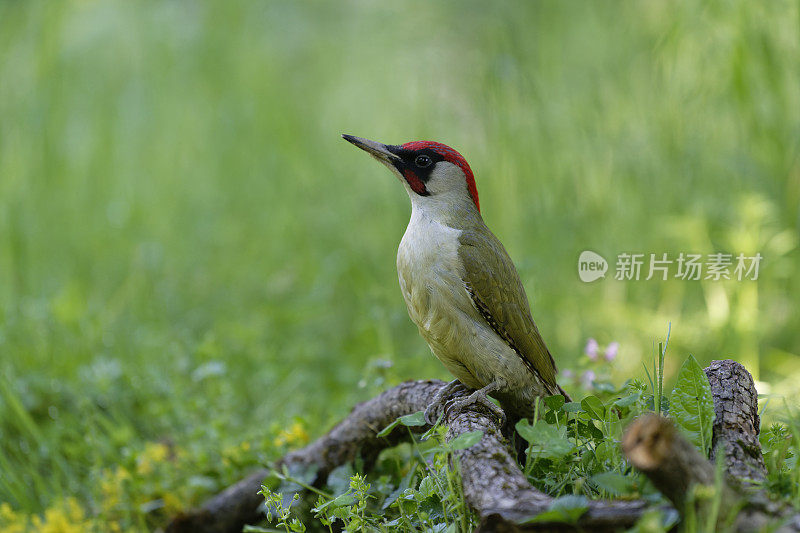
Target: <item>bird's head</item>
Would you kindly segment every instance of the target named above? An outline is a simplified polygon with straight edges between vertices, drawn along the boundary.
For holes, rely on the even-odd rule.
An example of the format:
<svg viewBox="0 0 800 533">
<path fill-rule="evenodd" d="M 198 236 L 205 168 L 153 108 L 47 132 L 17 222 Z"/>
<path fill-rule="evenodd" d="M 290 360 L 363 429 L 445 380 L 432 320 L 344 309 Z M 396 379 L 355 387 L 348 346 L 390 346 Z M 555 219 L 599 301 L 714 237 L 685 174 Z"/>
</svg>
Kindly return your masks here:
<svg viewBox="0 0 800 533">
<path fill-rule="evenodd" d="M 445 144 L 429 141 L 414 141 L 399 145 L 388 145 L 362 138 L 349 135 L 341 135 L 344 139 L 364 150 L 389 168 L 404 185 L 412 200 L 412 204 L 423 206 L 428 205 L 464 205 L 479 211 L 479 200 L 473 174 L 468 164 L 461 154 Z"/>
</svg>

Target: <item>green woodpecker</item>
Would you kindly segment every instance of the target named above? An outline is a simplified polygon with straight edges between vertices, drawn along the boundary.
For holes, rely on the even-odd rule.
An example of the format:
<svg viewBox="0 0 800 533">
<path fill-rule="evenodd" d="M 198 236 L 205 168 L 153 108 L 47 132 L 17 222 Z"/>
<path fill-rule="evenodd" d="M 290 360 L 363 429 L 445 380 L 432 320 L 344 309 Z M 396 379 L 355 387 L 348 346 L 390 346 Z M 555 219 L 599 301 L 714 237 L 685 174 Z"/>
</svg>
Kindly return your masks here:
<svg viewBox="0 0 800 533">
<path fill-rule="evenodd" d="M 536 397 L 565 393 L 556 382 L 556 366 L 532 318 L 526 293 L 511 259 L 503 246 L 485 224 L 480 213 L 478 195 L 472 171 L 466 161 L 457 151 L 441 143 L 425 141 L 410 142 L 400 145 L 389 145 L 349 135 L 343 135 L 344 139 L 364 150 L 389 168 L 404 186 L 411 200 L 412 209 L 410 221 L 398 248 L 397 267 L 400 287 L 410 316 L 434 354 L 457 379 L 445 388 L 434 403 L 442 401 L 450 391 L 463 385 L 476 391 L 460 401 L 460 406 L 479 401 L 502 417 L 502 412 L 486 398 L 487 393 L 497 399 L 505 410 L 516 417 L 532 416 Z M 432 407 L 425 415 L 431 423 Z"/>
</svg>

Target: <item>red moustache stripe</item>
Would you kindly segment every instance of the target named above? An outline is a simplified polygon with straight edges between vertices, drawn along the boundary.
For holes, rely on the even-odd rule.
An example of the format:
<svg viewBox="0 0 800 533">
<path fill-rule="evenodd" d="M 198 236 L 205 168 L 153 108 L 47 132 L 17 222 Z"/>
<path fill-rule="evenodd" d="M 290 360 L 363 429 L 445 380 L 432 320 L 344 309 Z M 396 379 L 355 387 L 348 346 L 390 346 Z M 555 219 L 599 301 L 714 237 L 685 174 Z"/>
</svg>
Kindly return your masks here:
<svg viewBox="0 0 800 533">
<path fill-rule="evenodd" d="M 427 191 L 425 185 L 412 170 L 406 169 L 403 173 L 406 180 L 414 192 L 421 195 L 427 195 Z"/>
</svg>

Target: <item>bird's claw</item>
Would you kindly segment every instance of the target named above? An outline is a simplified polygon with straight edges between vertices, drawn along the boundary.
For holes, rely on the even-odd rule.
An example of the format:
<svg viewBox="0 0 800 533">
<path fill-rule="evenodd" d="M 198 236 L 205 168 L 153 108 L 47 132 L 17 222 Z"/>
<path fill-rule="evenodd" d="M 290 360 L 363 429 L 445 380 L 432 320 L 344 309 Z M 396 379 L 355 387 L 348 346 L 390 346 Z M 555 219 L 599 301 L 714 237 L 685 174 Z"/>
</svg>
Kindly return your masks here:
<svg viewBox="0 0 800 533">
<path fill-rule="evenodd" d="M 440 389 L 436 394 L 424 412 L 424 418 L 427 424 L 432 425 L 437 424 L 445 410 L 445 405 L 451 395 L 459 391 L 466 391 L 470 389 L 464 385 L 458 380 L 453 380 Z"/>
<path fill-rule="evenodd" d="M 424 413 L 425 422 L 431 425 L 435 425 L 440 419 L 442 414 L 447 410 L 453 410 L 457 413 L 466 407 L 473 404 L 479 404 L 484 407 L 490 413 L 495 416 L 501 421 L 501 425 L 506 424 L 506 416 L 503 410 L 489 399 L 487 394 L 499 388 L 499 383 L 494 383 L 474 391 L 468 396 L 449 400 L 450 397 L 457 392 L 462 392 L 471 390 L 459 381 L 455 380 L 443 387 L 438 391 Z"/>
<path fill-rule="evenodd" d="M 437 415 L 439 411 L 439 405 L 430 404 L 424 411 L 424 420 L 428 425 L 433 426 L 437 424 L 440 418 Z"/>
<path fill-rule="evenodd" d="M 461 398 L 454 401 L 449 409 L 453 409 L 457 412 L 473 404 L 478 404 L 485 408 L 490 413 L 499 419 L 501 423 L 500 425 L 504 426 L 506 422 L 506 415 L 502 408 L 497 405 L 488 398 L 488 387 L 483 388 L 475 391 L 465 398 Z"/>
</svg>

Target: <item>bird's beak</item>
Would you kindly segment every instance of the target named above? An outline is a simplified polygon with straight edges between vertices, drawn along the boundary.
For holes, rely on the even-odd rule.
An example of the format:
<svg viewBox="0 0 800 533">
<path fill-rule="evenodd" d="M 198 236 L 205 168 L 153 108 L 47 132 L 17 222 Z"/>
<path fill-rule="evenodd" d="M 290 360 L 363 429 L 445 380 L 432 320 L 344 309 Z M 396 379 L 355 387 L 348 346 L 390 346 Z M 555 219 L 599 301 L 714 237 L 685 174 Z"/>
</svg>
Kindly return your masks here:
<svg viewBox="0 0 800 533">
<path fill-rule="evenodd" d="M 378 142 L 346 134 L 342 134 L 342 138 L 367 152 L 376 159 L 386 164 L 391 165 L 392 162 L 400 159 L 400 157 L 391 152 L 386 145 Z"/>
</svg>

